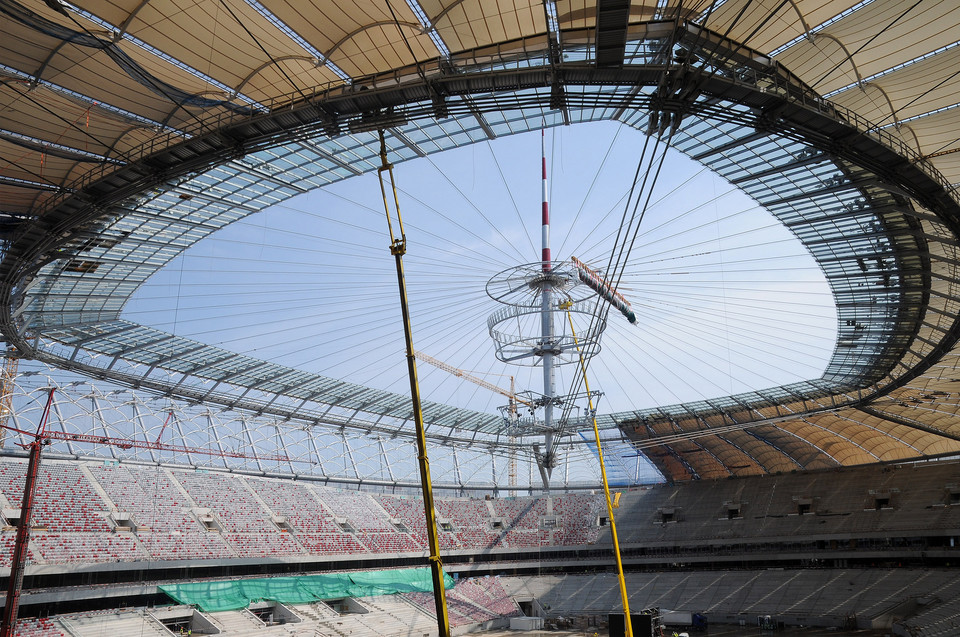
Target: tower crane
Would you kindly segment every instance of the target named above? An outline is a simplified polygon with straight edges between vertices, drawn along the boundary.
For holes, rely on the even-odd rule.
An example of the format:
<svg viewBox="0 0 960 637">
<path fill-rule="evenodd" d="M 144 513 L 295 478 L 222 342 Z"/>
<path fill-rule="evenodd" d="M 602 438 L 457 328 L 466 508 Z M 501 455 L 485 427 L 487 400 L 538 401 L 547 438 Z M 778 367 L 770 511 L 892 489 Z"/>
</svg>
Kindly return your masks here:
<svg viewBox="0 0 960 637">
<path fill-rule="evenodd" d="M 11 565 L 6 601 L 0 626 L 0 637 L 12 637 L 16 626 L 23 579 L 26 564 L 31 517 L 35 494 L 35 484 L 39 473 L 42 456 L 41 452 L 43 444 L 50 444 L 44 438 L 47 423 L 53 402 L 54 390 L 51 389 L 36 433 L 32 442 L 24 446 L 29 450 L 28 468 L 25 476 L 23 497 Z"/>
<path fill-rule="evenodd" d="M 517 397 L 514 391 L 514 377 L 510 375 L 510 382 L 511 386 L 509 390 L 484 380 L 466 371 L 439 360 L 420 351 L 415 351 L 414 354 L 416 358 L 432 365 L 451 374 L 506 397 L 510 400 L 511 408 L 510 412 L 512 416 L 516 416 L 516 402 L 532 408 L 536 405 Z"/>
<path fill-rule="evenodd" d="M 517 402 L 533 409 L 535 404 L 516 397 L 514 383 L 514 376 L 510 375 L 510 389 L 508 390 L 482 379 L 467 372 L 419 351 L 414 351 L 415 357 L 420 360 L 460 378 L 466 380 L 486 389 L 505 396 L 510 400 L 508 409 L 510 418 L 516 420 L 518 416 L 517 409 Z M 515 491 L 517 480 L 517 466 L 516 449 L 510 451 L 509 464 L 508 484 L 511 496 L 515 496 Z"/>
</svg>

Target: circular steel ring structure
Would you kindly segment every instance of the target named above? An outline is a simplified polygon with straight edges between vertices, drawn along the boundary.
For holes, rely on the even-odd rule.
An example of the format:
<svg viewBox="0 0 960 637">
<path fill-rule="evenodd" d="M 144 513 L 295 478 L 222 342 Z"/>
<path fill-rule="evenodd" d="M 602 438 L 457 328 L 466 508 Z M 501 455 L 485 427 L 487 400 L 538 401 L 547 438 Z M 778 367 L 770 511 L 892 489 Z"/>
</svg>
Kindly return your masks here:
<svg viewBox="0 0 960 637">
<path fill-rule="evenodd" d="M 672 146 L 741 188 L 791 230 L 817 260 L 833 292 L 840 322 L 835 351 L 822 378 L 711 400 L 601 415 L 600 426 L 629 436 L 669 479 L 703 478 L 860 463 L 893 457 L 928 457 L 960 450 L 955 387 L 960 377 L 951 357 L 960 336 L 957 247 L 960 243 L 960 204 L 950 182 L 896 134 L 829 100 L 769 56 L 687 18 L 661 16 L 654 20 L 628 20 L 622 34 L 623 55 L 597 47 L 599 25 L 536 33 L 403 66 L 253 103 L 215 102 L 210 114 L 156 131 L 144 143 L 87 171 L 11 217 L 0 267 L 0 331 L 20 355 L 101 379 L 190 401 L 249 411 L 307 425 L 313 423 L 408 436 L 409 398 L 243 356 L 122 319 L 123 304 L 149 276 L 187 248 L 227 224 L 310 188 L 377 169 L 376 131 L 385 129 L 389 154 L 397 162 L 510 133 L 564 124 L 613 119 L 657 137 L 672 129 Z M 423 408 L 433 439 L 469 446 L 479 434 L 499 440 L 500 417 L 429 402 Z M 277 162 L 310 167 L 309 175 L 283 180 L 266 167 Z M 16 13 L 18 29 L 37 29 L 41 19 Z M 274 189 L 245 189 L 245 174 Z"/>
<path fill-rule="evenodd" d="M 527 307 L 508 305 L 493 313 L 488 319 L 488 331 L 496 346 L 496 356 L 501 361 L 517 365 L 537 366 L 546 348 L 538 331 L 542 313 L 540 307 Z M 597 302 L 582 302 L 566 308 L 554 310 L 554 319 L 557 331 L 549 348 L 559 364 L 580 363 L 581 354 L 586 361 L 599 353 L 601 346 L 600 340 L 606 325 L 606 318 L 597 314 Z M 576 331 L 572 332 L 567 328 L 568 320 L 574 323 Z"/>
<path fill-rule="evenodd" d="M 532 308 L 540 308 L 538 296 L 545 283 L 549 282 L 553 290 L 558 291 L 558 299 L 577 303 L 592 298 L 595 294 L 585 286 L 579 286 L 577 275 L 568 264 L 552 261 L 549 273 L 544 273 L 542 263 L 532 263 L 515 266 L 497 274 L 487 282 L 486 289 L 488 296 L 497 302 L 517 307 Z"/>
<path fill-rule="evenodd" d="M 539 365 L 545 348 L 541 333 L 543 305 L 542 298 L 544 288 L 548 287 L 555 296 L 552 324 L 557 332 L 548 350 L 556 357 L 557 364 L 576 363 L 594 357 L 600 350 L 600 340 L 606 325 L 597 300 L 587 301 L 597 294 L 580 282 L 574 268 L 566 262 L 551 262 L 549 269 L 539 262 L 515 266 L 498 273 L 487 282 L 486 291 L 489 297 L 504 305 L 489 316 L 487 322 L 488 331 L 495 344 L 495 352 L 498 359 L 511 364 L 533 366 Z M 575 332 L 567 329 L 568 321 L 574 325 Z"/>
</svg>

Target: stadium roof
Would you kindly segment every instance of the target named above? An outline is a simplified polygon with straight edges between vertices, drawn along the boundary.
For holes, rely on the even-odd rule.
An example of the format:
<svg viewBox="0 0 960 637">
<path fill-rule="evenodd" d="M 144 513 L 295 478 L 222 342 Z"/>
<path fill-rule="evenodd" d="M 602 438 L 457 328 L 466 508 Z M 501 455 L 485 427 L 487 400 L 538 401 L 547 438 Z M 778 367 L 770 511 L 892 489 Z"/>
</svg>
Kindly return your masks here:
<svg viewBox="0 0 960 637">
<path fill-rule="evenodd" d="M 706 401 L 603 415 L 600 425 L 629 435 L 669 479 L 705 478 L 924 457 L 960 451 L 958 271 L 960 154 L 958 13 L 950 0 L 895 1 L 755 0 L 546 2 L 377 0 L 342 3 L 243 0 L 88 2 L 81 8 L 56 0 L 22 3 L 0 0 L 0 100 L 0 211 L 5 242 L 0 271 L 0 330 L 21 355 L 94 376 L 187 399 L 307 421 L 393 434 L 409 432 L 409 399 L 399 395 L 286 367 L 131 322 L 121 315 L 125 303 L 146 279 L 196 242 L 236 220 L 306 191 L 377 169 L 376 130 L 385 129 L 390 156 L 397 162 L 544 126 L 613 119 L 665 141 L 742 189 L 793 231 L 818 262 L 834 294 L 839 320 L 837 346 L 822 378 Z M 463 442 L 502 431 L 500 416 L 432 403 L 424 411 L 434 437 Z"/>
</svg>

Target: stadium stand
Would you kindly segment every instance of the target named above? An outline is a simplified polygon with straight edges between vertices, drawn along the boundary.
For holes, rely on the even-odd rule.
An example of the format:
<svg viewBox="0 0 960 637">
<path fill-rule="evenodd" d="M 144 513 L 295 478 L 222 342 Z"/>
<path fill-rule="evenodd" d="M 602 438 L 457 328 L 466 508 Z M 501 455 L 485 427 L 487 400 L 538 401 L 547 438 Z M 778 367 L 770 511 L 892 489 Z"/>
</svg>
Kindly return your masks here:
<svg viewBox="0 0 960 637">
<path fill-rule="evenodd" d="M 377 499 L 383 509 L 389 513 L 392 519 L 396 519 L 400 521 L 404 528 L 408 529 L 412 538 L 425 549 L 428 545 L 425 516 L 421 499 L 416 497 L 398 496 L 379 496 Z M 446 550 L 460 548 L 455 535 L 449 531 L 445 531 L 441 526 L 437 529 L 440 548 Z"/>
<path fill-rule="evenodd" d="M 475 622 L 472 617 L 476 610 L 471 604 L 448 595 L 447 600 L 447 605 L 449 621 L 452 627 L 463 626 Z M 424 613 L 435 619 L 436 615 L 434 596 L 428 593 L 413 592 L 400 594 L 400 597 Z M 484 619 L 490 619 L 486 615 Z"/>
<path fill-rule="evenodd" d="M 221 349 L 242 339 L 223 333 L 214 344 L 192 340 L 212 328 L 194 322 L 178 290 L 173 332 L 139 322 L 135 295 L 166 266 L 221 229 L 280 204 L 295 210 L 292 197 L 377 168 L 513 134 L 601 120 L 666 145 L 740 191 L 800 240 L 835 302 L 826 320 L 834 353 L 811 377 L 665 406 L 647 387 L 621 385 L 614 413 L 599 414 L 607 439 L 635 446 L 669 484 L 622 493 L 617 514 L 632 600 L 638 606 L 701 610 L 718 622 L 744 622 L 766 613 L 789 625 L 882 627 L 900 635 L 956 635 L 959 583 L 960 473 L 954 460 L 928 463 L 960 453 L 960 184 L 956 0 L 755 2 L 91 2 L 0 0 L 0 330 L 7 346 L 4 374 L 13 385 L 19 360 L 81 373 L 84 381 L 48 381 L 22 374 L 30 389 L 16 401 L 5 380 L 1 411 L 10 433 L 0 465 L 4 572 L 19 585 L 22 563 L 10 564 L 13 532 L 28 530 L 19 510 L 25 449 L 49 454 L 38 479 L 23 610 L 157 601 L 158 581 L 198 579 L 216 593 L 218 581 L 231 576 L 349 570 L 423 563 L 427 529 L 413 479 L 389 466 L 397 448 L 386 439 L 412 442 L 407 399 L 343 379 L 340 358 L 395 349 L 372 293 L 353 295 L 356 280 L 341 274 L 364 249 L 338 231 L 305 234 L 315 255 L 333 255 L 338 267 L 310 267 L 325 286 L 317 314 L 362 321 L 362 352 L 336 336 L 337 322 L 324 320 L 336 353 L 319 365 L 335 378 L 285 366 L 296 357 L 260 360 L 252 354 L 277 348 L 246 337 L 244 352 Z M 516 418 L 469 411 L 482 401 L 447 390 L 454 404 L 427 401 L 429 443 L 451 445 L 450 491 L 490 490 L 490 500 L 440 497 L 436 504 L 444 563 L 463 577 L 448 597 L 458 628 L 501 622 L 518 613 L 587 616 L 618 610 L 618 590 L 610 576 L 612 512 L 591 492 L 500 499 L 501 437 L 510 436 L 509 492 L 516 492 L 517 451 L 541 435 Z M 306 624 L 299 633 L 361 636 L 426 632 L 431 611 L 424 592 L 298 604 L 312 624 L 276 605 L 209 614 L 210 626 L 232 634 L 293 634 L 274 624 Z M 652 361 L 650 343 L 689 342 L 701 355 L 714 343 L 716 314 L 702 292 L 721 289 L 712 278 L 668 319 L 641 322 L 648 339 L 620 342 L 604 366 L 617 362 L 639 381 Z M 735 350 L 753 360 L 806 349 L 811 289 L 802 293 L 795 328 L 780 320 L 770 334 L 729 323 L 727 291 L 748 290 L 739 308 L 767 308 L 740 278 L 726 279 L 722 306 L 731 392 Z M 167 622 L 142 609 L 79 614 L 23 622 L 19 634 L 166 634 L 207 619 L 193 609 L 166 609 Z M 524 457 L 530 492 L 596 484 L 595 477 L 548 476 L 562 456 L 593 468 L 590 446 L 576 441 L 588 418 L 552 422 L 547 362 L 541 407 L 545 448 Z M 433 268 L 449 260 L 458 302 L 423 305 L 438 347 L 472 304 L 462 275 L 485 264 L 491 242 L 433 243 L 446 233 L 434 226 L 416 258 Z M 150 464 L 175 413 L 208 412 L 200 431 L 176 433 L 181 444 L 206 439 L 216 471 L 117 464 L 118 456 Z M 550 265 L 548 207 L 543 199 L 543 264 L 514 291 L 542 290 L 540 341 L 522 355 L 547 361 L 569 349 L 546 322 L 561 270 Z M 785 258 L 776 240 L 738 246 L 740 271 L 768 274 L 759 257 Z M 356 485 L 356 491 L 284 481 L 251 474 L 311 464 L 303 478 Z M 268 334 L 285 302 L 245 289 L 269 303 L 269 311 L 243 311 L 254 336 Z M 69 386 L 88 384 L 90 404 L 64 419 L 53 398 Z M 720 255 L 721 224 L 737 215 L 717 212 L 717 252 L 696 240 L 658 261 Z M 698 357 L 663 356 L 672 376 L 718 367 Z M 462 476 L 458 449 L 483 458 L 489 446 L 493 483 L 472 469 Z M 698 274 L 688 266 L 664 266 L 657 274 L 684 277 L 670 294 L 690 294 Z M 35 443 L 24 426 L 36 424 L 19 408 L 49 391 Z M 168 404 L 140 411 L 108 396 L 133 391 Z M 377 441 L 380 450 L 358 461 L 349 440 Z M 645 171 L 644 214 L 661 170 Z M 220 317 L 241 317 L 237 304 L 211 300 Z M 651 274 L 649 253 L 619 272 Z M 227 268 L 256 264 L 240 247 Z M 707 334 L 707 343 L 675 338 L 676 330 Z M 369 479 L 364 468 L 378 454 L 384 461 Z M 467 575 L 518 573 L 521 577 L 467 579 Z M 235 414 L 215 425 L 217 408 Z M 626 292 L 649 282 L 622 280 Z M 593 282 L 609 302 L 613 289 Z"/>
<path fill-rule="evenodd" d="M 584 523 L 596 520 L 607 515 L 604 499 L 583 494 L 565 494 L 554 498 L 553 503 L 553 513 L 559 517 L 559 526 L 554 532 L 554 543 L 560 545 L 575 546 L 596 543 L 599 538 L 600 525 Z"/>
<path fill-rule="evenodd" d="M 105 533 L 67 533 L 51 534 L 40 531 L 31 535 L 31 541 L 35 550 L 42 555 L 46 563 L 59 563 L 76 562 L 80 563 L 134 561 L 147 558 L 147 554 L 130 534 L 112 536 Z"/>
<path fill-rule="evenodd" d="M 365 548 L 356 538 L 348 534 L 298 534 L 297 538 L 305 550 L 313 554 L 324 555 L 347 555 L 365 552 Z"/>
<path fill-rule="evenodd" d="M 403 595 L 386 595 L 382 596 L 357 598 L 359 602 L 371 612 L 360 616 L 364 625 L 374 631 L 374 634 L 387 634 L 397 631 L 397 626 L 401 626 L 412 635 L 429 633 L 436 629 L 436 622 L 429 614 L 422 612 L 416 607 L 405 601 Z"/>
<path fill-rule="evenodd" d="M 261 533 L 278 532 L 277 528 L 269 522 L 268 511 L 247 487 L 243 478 L 212 473 L 176 472 L 175 477 L 198 506 L 209 508 L 215 516 L 215 521 L 222 530 L 233 533 Z"/>
<path fill-rule="evenodd" d="M 335 517 L 344 519 L 354 529 L 361 532 L 374 533 L 391 532 L 397 530 L 391 523 L 386 511 L 374 501 L 372 497 L 364 493 L 353 493 L 330 489 L 325 489 L 321 495 L 325 504 L 333 513 Z"/>
<path fill-rule="evenodd" d="M 289 533 L 275 524 L 270 512 L 243 478 L 211 474 L 178 472 L 175 477 L 198 505 L 210 509 L 212 519 L 209 524 L 217 527 L 226 543 L 239 555 L 257 556 L 290 555 L 305 552 L 302 546 L 292 539 Z"/>
<path fill-rule="evenodd" d="M 342 534 L 341 528 L 333 521 L 333 513 L 323 505 L 315 490 L 303 483 L 278 480 L 248 478 L 247 482 L 272 512 L 285 518 L 296 532 L 314 534 Z"/>
<path fill-rule="evenodd" d="M 951 569 L 960 536 L 960 505 L 955 494 L 960 475 L 957 462 L 879 466 L 645 487 L 621 492 L 616 515 L 632 605 L 698 611 L 721 623 L 770 614 L 787 624 L 868 625 L 914 614 L 918 621 L 901 625 L 917 634 L 948 634 L 960 594 L 960 578 Z M 106 583 L 117 565 L 201 565 L 224 570 L 239 562 L 261 569 L 273 564 L 333 569 L 366 556 L 382 566 L 410 555 L 422 557 L 425 528 L 420 497 L 347 491 L 297 481 L 151 466 L 52 460 L 43 465 L 37 496 L 43 516 L 32 533 L 24 608 L 32 610 L 30 578 L 67 578 L 78 565 Z M 445 568 L 462 576 L 448 596 L 450 619 L 455 626 L 484 626 L 520 615 L 522 605 L 536 599 L 546 620 L 604 615 L 620 606 L 615 578 L 577 572 L 607 568 L 611 538 L 604 498 L 593 493 L 564 493 L 550 496 L 482 499 L 438 497 L 436 514 L 443 528 Z M 343 605 L 298 604 L 290 611 L 311 625 L 372 635 L 388 624 L 418 630 L 430 625 L 434 602 L 429 594 L 405 593 L 393 599 L 367 599 L 353 607 L 368 612 L 345 612 Z M 57 616 L 52 624 L 31 620 L 23 629 L 50 635 L 68 622 L 73 634 L 85 634 L 83 625 L 116 625 L 119 634 L 149 617 L 127 613 Z M 18 458 L 0 458 L 0 488 L 8 504 L 15 501 L 25 465 Z M 264 623 L 256 617 L 213 616 L 213 625 Z M 468 577 L 499 572 L 505 566 L 526 571 L 525 577 Z M 0 537 L 11 547 L 17 512 L 8 506 L 9 524 Z M 546 566 L 564 569 L 566 576 L 540 573 Z M 53 524 L 81 530 L 51 531 Z M 724 569 L 725 560 L 739 568 Z M 630 572 L 640 565 L 649 572 Z"/>
<path fill-rule="evenodd" d="M 618 526 L 621 545 L 644 545 L 652 551 L 679 543 L 704 542 L 688 548 L 718 553 L 725 544 L 766 541 L 810 547 L 810 541 L 823 542 L 835 548 L 852 545 L 891 548 L 905 536 L 947 535 L 960 527 L 960 507 L 949 503 L 951 486 L 957 481 L 958 467 L 954 462 L 925 465 L 895 465 L 846 470 L 816 472 L 660 486 L 624 492 L 620 502 L 620 514 L 632 522 Z M 601 534 L 609 542 L 608 529 Z M 911 497 L 900 497 L 900 493 L 910 493 Z"/>
<path fill-rule="evenodd" d="M 360 542 L 370 551 L 376 553 L 395 553 L 422 552 L 422 546 L 417 542 L 409 534 L 397 532 L 390 532 L 386 533 L 359 533 L 357 537 Z"/>
<path fill-rule="evenodd" d="M 523 615 L 517 605 L 507 594 L 498 578 L 485 577 L 473 579 L 463 579 L 458 582 L 454 592 L 458 597 L 498 616 L 507 618 Z"/>
<path fill-rule="evenodd" d="M 242 635 L 247 633 L 258 634 L 265 628 L 265 623 L 252 613 L 246 610 L 237 612 L 235 611 L 229 611 L 213 613 L 209 613 L 208 616 L 222 633 L 230 635 Z"/>
<path fill-rule="evenodd" d="M 167 473 L 158 467 L 148 468 L 104 464 L 90 466 L 90 472 L 110 499 L 116 510 L 132 513 L 135 517 L 138 527 L 164 532 L 179 531 L 183 533 L 198 532 L 200 528 L 196 520 L 187 513 L 191 504 L 172 483 Z"/>
<path fill-rule="evenodd" d="M 64 627 L 66 634 L 72 637 L 95 637 L 107 634 L 118 635 L 168 636 L 172 633 L 157 622 L 149 620 L 148 614 L 143 610 L 119 610 L 111 612 L 87 613 L 77 614 L 67 617 L 62 617 L 57 620 Z"/>
<path fill-rule="evenodd" d="M 65 633 L 58 627 L 54 621 L 44 618 L 29 618 L 18 623 L 15 633 L 15 637 L 66 637 Z"/>
<path fill-rule="evenodd" d="M 502 529 L 493 545 L 511 548 L 535 548 L 551 544 L 551 531 L 542 527 L 541 521 L 547 510 L 547 498 L 515 498 L 499 499 L 492 500 L 495 517 L 502 523 Z"/>
<path fill-rule="evenodd" d="M 0 568 L 10 568 L 15 539 L 15 528 L 11 526 L 6 526 L 0 536 L 0 548 Z M 28 553 L 27 558 L 28 562 L 36 562 L 39 557 L 28 548 Z"/>
<path fill-rule="evenodd" d="M 960 590 L 960 575 L 950 569 L 848 569 L 840 571 L 821 569 L 770 571 L 659 572 L 627 574 L 631 608 L 657 608 L 706 613 L 711 622 L 754 625 L 757 615 L 773 615 L 785 625 L 859 626 L 869 628 L 875 619 L 912 602 L 921 609 L 913 619 L 904 621 L 898 634 L 925 636 L 953 634 L 956 626 L 956 600 Z M 162 613 L 141 609 L 63 614 L 54 619 L 28 619 L 21 625 L 22 635 L 77 635 L 171 634 L 161 625 L 162 616 L 180 618 L 182 626 L 197 622 L 197 616 L 229 635 L 310 635 L 319 634 L 364 637 L 424 634 L 435 630 L 433 597 L 427 593 L 405 593 L 292 605 L 258 617 L 258 608 L 205 613 L 183 606 L 166 607 Z M 446 593 L 451 624 L 459 629 L 468 630 L 505 626 L 509 618 L 521 615 L 517 602 L 537 601 L 538 613 L 550 623 L 586 621 L 620 609 L 617 582 L 612 574 L 580 574 L 462 578 Z"/>
<path fill-rule="evenodd" d="M 487 500 L 474 498 L 466 499 L 456 499 L 436 498 L 435 505 L 438 519 L 448 521 L 453 530 L 458 546 L 465 549 L 486 548 L 492 547 L 497 537 L 491 526 L 491 518 L 490 507 Z M 423 514 L 421 509 L 419 518 L 423 519 Z M 446 539 L 446 534 L 442 533 L 441 537 Z"/>
<path fill-rule="evenodd" d="M 809 625 L 829 617 L 833 626 L 841 626 L 850 618 L 871 618 L 911 597 L 902 591 L 907 587 L 916 593 L 944 590 L 950 595 L 960 583 L 960 575 L 948 569 L 933 570 L 907 569 L 878 571 L 869 569 L 849 569 L 839 572 L 826 569 L 803 571 L 720 571 L 708 573 L 683 572 L 627 575 L 631 609 L 656 607 L 704 613 L 717 623 L 735 623 L 744 618 L 753 624 L 757 615 L 773 614 L 790 626 Z M 605 575 L 561 575 L 526 578 L 504 577 L 500 579 L 508 596 L 515 598 L 537 599 L 551 617 L 616 612 L 621 607 L 615 576 Z M 887 585 L 870 585 L 877 578 L 887 581 Z"/>
<path fill-rule="evenodd" d="M 38 482 L 38 491 L 44 495 L 37 498 L 32 521 L 35 526 L 43 527 L 53 533 L 66 533 L 70 532 L 93 533 L 109 531 L 110 527 L 105 520 L 106 504 L 96 492 L 77 465 L 61 463 L 48 463 L 42 467 Z M 26 461 L 6 460 L 0 464 L 0 490 L 7 502 L 18 509 L 22 498 Z"/>
<path fill-rule="evenodd" d="M 960 598 L 960 581 L 955 581 L 945 584 L 931 595 L 918 600 L 919 611 L 913 616 L 902 621 L 902 625 L 911 636 L 920 637 L 945 636 L 960 633 L 960 608 L 955 601 Z"/>
<path fill-rule="evenodd" d="M 316 602 L 309 604 L 291 604 L 289 607 L 302 617 L 306 619 L 313 620 L 330 619 L 338 616 L 338 613 L 323 602 Z"/>
<path fill-rule="evenodd" d="M 110 499 L 114 512 L 124 512 L 131 515 L 138 541 L 151 558 L 162 560 L 187 559 L 217 559 L 237 556 L 220 535 L 207 532 L 194 515 L 190 515 L 191 504 L 182 491 L 174 484 L 172 475 L 158 467 L 148 468 L 105 464 L 89 466 L 90 473 Z"/>
<path fill-rule="evenodd" d="M 31 542 L 31 562 L 39 564 L 157 560 L 216 560 L 273 556 L 422 553 L 426 545 L 425 521 L 420 497 L 352 492 L 284 480 L 137 466 L 49 462 L 43 465 L 37 498 L 39 512 Z M 726 480 L 622 491 L 617 512 L 619 539 L 628 559 L 681 554 L 695 558 L 762 550 L 816 551 L 897 550 L 919 547 L 947 549 L 960 528 L 960 506 L 951 491 L 958 482 L 957 463 L 899 465 Z M 439 498 L 436 502 L 442 549 L 459 551 L 527 549 L 608 545 L 611 541 L 604 498 L 600 495 L 580 493 L 543 497 L 476 499 Z M 0 460 L 0 488 L 8 504 L 17 501 L 25 465 L 20 460 Z M 15 524 L 8 524 L 0 539 L 12 547 Z M 843 476 L 843 488 L 837 488 L 837 475 Z"/>
</svg>

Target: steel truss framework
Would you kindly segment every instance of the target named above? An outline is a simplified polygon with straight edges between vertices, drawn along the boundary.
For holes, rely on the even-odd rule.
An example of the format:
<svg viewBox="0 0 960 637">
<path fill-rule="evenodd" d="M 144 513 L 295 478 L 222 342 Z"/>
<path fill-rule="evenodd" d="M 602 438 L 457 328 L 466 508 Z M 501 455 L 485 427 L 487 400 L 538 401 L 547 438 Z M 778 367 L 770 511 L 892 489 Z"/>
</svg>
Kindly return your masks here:
<svg viewBox="0 0 960 637">
<path fill-rule="evenodd" d="M 32 363 L 11 388 L 12 413 L 3 423 L 14 430 L 0 430 L 0 454 L 25 455 L 51 388 L 55 388 L 48 428 L 54 435 L 44 453 L 45 457 L 184 466 L 261 475 L 296 476 L 343 489 L 373 489 L 391 492 L 420 493 L 414 441 L 404 436 L 368 435 L 359 431 L 332 426 L 295 426 L 285 420 L 193 404 L 120 388 L 111 388 L 81 380 L 66 383 L 58 372 Z M 435 487 L 447 494 L 466 495 L 493 491 L 529 493 L 541 489 L 534 459 L 528 448 L 501 444 L 476 444 L 468 449 L 455 446 L 438 447 L 431 451 Z M 599 478 L 591 447 L 566 441 L 561 450 L 561 461 L 554 474 L 554 489 L 595 488 Z M 609 469 L 616 485 L 655 480 L 654 474 L 624 440 L 607 442 L 615 453 Z"/>
<path fill-rule="evenodd" d="M 860 408 L 908 385 L 942 359 L 960 337 L 956 299 L 960 207 L 942 176 L 894 136 L 823 99 L 771 59 L 689 22 L 660 21 L 632 26 L 622 66 L 598 66 L 586 33 L 563 33 L 561 58 L 540 37 L 522 40 L 360 80 L 305 97 L 299 93 L 250 115 L 231 111 L 151 143 L 124 165 L 105 164 L 48 202 L 40 215 L 21 224 L 0 261 L 0 329 L 21 355 L 136 388 L 307 425 L 340 427 L 373 435 L 408 435 L 409 398 L 302 372 L 179 337 L 121 319 L 122 305 L 145 279 L 191 245 L 225 225 L 295 194 L 377 168 L 375 130 L 387 129 L 390 156 L 400 161 L 542 126 L 612 119 L 655 135 L 675 127 L 674 146 L 743 189 L 791 229 L 817 259 L 834 293 L 840 321 L 837 348 L 822 378 L 721 399 L 606 415 L 599 424 L 644 440 L 697 429 L 767 426 L 772 432 L 750 439 L 773 450 L 776 462 L 733 442 L 751 472 L 801 464 L 790 445 L 801 444 L 809 456 L 836 463 L 830 453 L 777 428 L 774 419 Z M 502 442 L 500 417 L 433 403 L 423 407 L 431 438 L 451 443 Z M 685 469 L 668 468 L 668 475 L 703 475 L 686 458 L 677 460 Z M 664 445 L 663 458 L 680 456 Z M 934 426 L 927 430 L 956 439 Z"/>
</svg>

